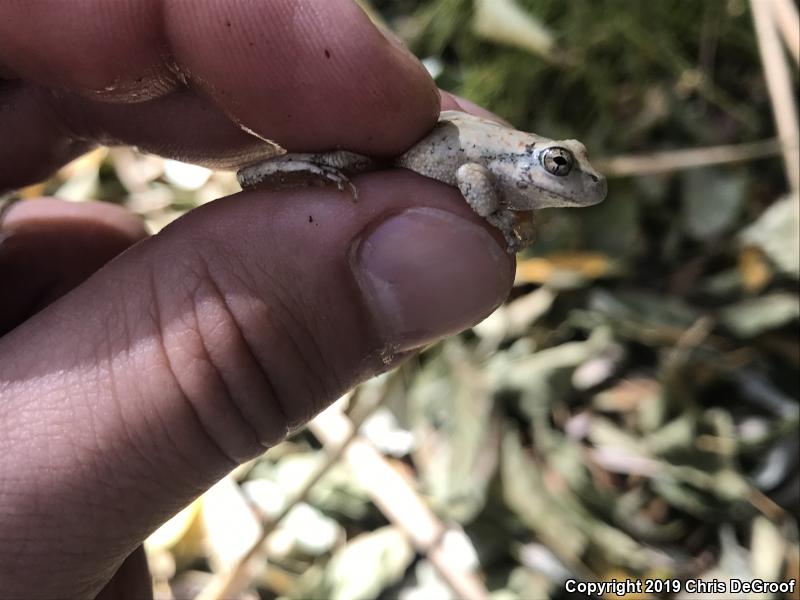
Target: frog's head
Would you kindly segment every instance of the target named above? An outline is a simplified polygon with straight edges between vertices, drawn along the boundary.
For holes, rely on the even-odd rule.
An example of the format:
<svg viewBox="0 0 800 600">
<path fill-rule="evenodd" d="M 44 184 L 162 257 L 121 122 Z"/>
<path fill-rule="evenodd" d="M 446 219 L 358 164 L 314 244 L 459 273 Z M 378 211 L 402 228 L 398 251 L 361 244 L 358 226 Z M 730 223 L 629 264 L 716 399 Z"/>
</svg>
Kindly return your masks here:
<svg viewBox="0 0 800 600">
<path fill-rule="evenodd" d="M 589 162 L 585 146 L 577 140 L 554 140 L 542 140 L 528 146 L 531 161 L 526 161 L 525 171 L 520 178 L 530 186 L 530 195 L 526 194 L 534 204 L 533 208 L 590 206 L 600 202 L 606 197 L 607 185 L 605 177 L 593 168 Z"/>
</svg>

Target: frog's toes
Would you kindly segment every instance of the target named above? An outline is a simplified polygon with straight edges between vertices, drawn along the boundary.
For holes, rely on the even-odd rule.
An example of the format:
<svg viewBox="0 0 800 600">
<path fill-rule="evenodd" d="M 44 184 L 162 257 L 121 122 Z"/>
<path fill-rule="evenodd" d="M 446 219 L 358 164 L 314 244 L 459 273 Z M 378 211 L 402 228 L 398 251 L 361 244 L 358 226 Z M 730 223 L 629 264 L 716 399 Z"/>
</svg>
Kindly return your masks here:
<svg viewBox="0 0 800 600">
<path fill-rule="evenodd" d="M 313 177 L 317 178 L 321 183 L 331 183 L 335 185 L 339 191 L 345 191 L 348 187 L 352 195 L 354 200 L 357 199 L 358 193 L 356 187 L 344 173 L 338 169 L 324 164 L 308 163 L 305 167 L 307 173 Z"/>
<path fill-rule="evenodd" d="M 500 230 L 506 235 L 513 233 L 514 225 L 514 217 L 511 212 L 504 210 L 498 210 L 485 217 L 489 223 Z"/>
<path fill-rule="evenodd" d="M 313 173 L 326 181 L 328 181 L 336 185 L 340 192 L 343 192 L 348 187 L 353 194 L 353 199 L 358 198 L 358 191 L 352 181 L 343 173 L 339 170 L 325 165 L 314 165 L 318 168 L 313 171 Z"/>
<path fill-rule="evenodd" d="M 510 254 L 515 254 L 522 251 L 526 246 L 512 233 L 505 233 L 504 236 L 506 239 L 506 251 Z"/>
<path fill-rule="evenodd" d="M 345 191 L 348 187 L 354 201 L 358 199 L 358 191 L 356 187 L 348 177 L 339 172 L 334 170 L 334 174 L 326 174 L 325 176 L 327 180 L 334 183 L 339 191 Z"/>
<path fill-rule="evenodd" d="M 507 244 L 507 251 L 512 254 L 519 252 L 533 242 L 535 231 L 531 213 L 527 211 L 521 215 L 516 212 L 507 210 L 498 210 L 486 217 L 487 221 L 502 232 Z"/>
</svg>

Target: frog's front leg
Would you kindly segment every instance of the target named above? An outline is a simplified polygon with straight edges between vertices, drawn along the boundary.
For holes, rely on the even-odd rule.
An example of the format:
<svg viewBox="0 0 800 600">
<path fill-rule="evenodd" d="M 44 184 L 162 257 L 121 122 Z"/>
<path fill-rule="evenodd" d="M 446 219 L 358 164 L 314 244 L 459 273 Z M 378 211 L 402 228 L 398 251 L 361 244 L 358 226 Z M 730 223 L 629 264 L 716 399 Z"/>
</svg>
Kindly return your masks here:
<svg viewBox="0 0 800 600">
<path fill-rule="evenodd" d="M 459 190 L 473 210 L 502 232 L 508 245 L 508 251 L 514 253 L 523 248 L 524 243 L 515 231 L 516 218 L 514 212 L 507 209 L 502 208 L 495 183 L 494 175 L 485 167 L 477 163 L 465 163 L 456 170 L 456 182 Z"/>
<path fill-rule="evenodd" d="M 347 185 L 351 189 L 354 199 L 357 198 L 357 191 L 345 173 L 357 173 L 368 170 L 373 166 L 373 161 L 367 157 L 354 153 L 343 151 L 335 151 L 326 153 L 291 153 L 272 158 L 241 168 L 237 173 L 237 179 L 243 188 L 262 186 L 276 187 L 301 184 L 316 179 L 325 183 L 333 183 L 342 191 Z"/>
<path fill-rule="evenodd" d="M 457 168 L 456 175 L 456 183 L 458 188 L 471 208 L 479 215 L 487 219 L 500 208 L 500 202 L 496 191 L 494 177 L 486 167 L 477 163 L 466 163 Z"/>
</svg>

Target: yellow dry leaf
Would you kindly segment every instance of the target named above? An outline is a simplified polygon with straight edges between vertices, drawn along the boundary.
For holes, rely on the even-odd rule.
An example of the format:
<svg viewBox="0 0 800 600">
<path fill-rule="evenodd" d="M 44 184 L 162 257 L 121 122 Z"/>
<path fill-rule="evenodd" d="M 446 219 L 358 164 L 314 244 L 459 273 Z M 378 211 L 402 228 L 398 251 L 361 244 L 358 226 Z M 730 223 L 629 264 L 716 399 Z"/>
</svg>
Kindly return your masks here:
<svg viewBox="0 0 800 600">
<path fill-rule="evenodd" d="M 608 256 L 598 253 L 559 253 L 544 257 L 537 257 L 523 260 L 517 263 L 516 284 L 535 283 L 539 284 L 552 283 L 555 278 L 578 278 L 591 280 L 614 274 L 618 270 L 616 265 Z"/>
<path fill-rule="evenodd" d="M 35 198 L 43 195 L 46 187 L 46 182 L 41 182 L 34 184 L 30 185 L 23 188 L 18 191 L 19 196 L 26 199 Z"/>
<path fill-rule="evenodd" d="M 172 553 L 178 563 L 185 563 L 205 554 L 203 544 L 204 532 L 198 518 L 202 507 L 203 498 L 201 497 L 175 515 L 149 536 L 145 541 L 145 549 L 149 555 L 167 551 Z"/>
<path fill-rule="evenodd" d="M 57 172 L 57 176 L 62 180 L 67 180 L 79 173 L 89 170 L 95 170 L 99 169 L 100 165 L 105 158 L 108 152 L 108 148 L 104 147 L 99 147 L 78 157 L 65 165 Z"/>
<path fill-rule="evenodd" d="M 773 277 L 773 272 L 762 250 L 754 246 L 746 246 L 740 250 L 738 257 L 738 268 L 744 289 L 749 293 L 753 294 L 757 294 L 767 286 Z"/>
<path fill-rule="evenodd" d="M 70 179 L 81 173 L 91 170 L 98 170 L 100 165 L 107 155 L 108 149 L 104 147 L 101 147 L 84 154 L 60 168 L 53 177 L 62 182 Z M 45 180 L 22 188 L 18 191 L 18 195 L 23 198 L 35 198 L 44 195 L 50 180 Z"/>
</svg>

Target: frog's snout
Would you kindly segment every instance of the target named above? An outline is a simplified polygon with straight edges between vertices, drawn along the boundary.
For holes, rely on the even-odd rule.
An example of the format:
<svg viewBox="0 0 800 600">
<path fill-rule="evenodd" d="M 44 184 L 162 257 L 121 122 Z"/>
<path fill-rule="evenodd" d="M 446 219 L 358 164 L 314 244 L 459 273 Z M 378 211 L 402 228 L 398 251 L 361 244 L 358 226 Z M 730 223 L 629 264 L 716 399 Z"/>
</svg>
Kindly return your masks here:
<svg viewBox="0 0 800 600">
<path fill-rule="evenodd" d="M 605 198 L 607 194 L 607 180 L 603 175 L 595 171 L 591 172 L 586 172 L 584 175 L 585 205 L 593 205 L 602 202 Z"/>
</svg>

